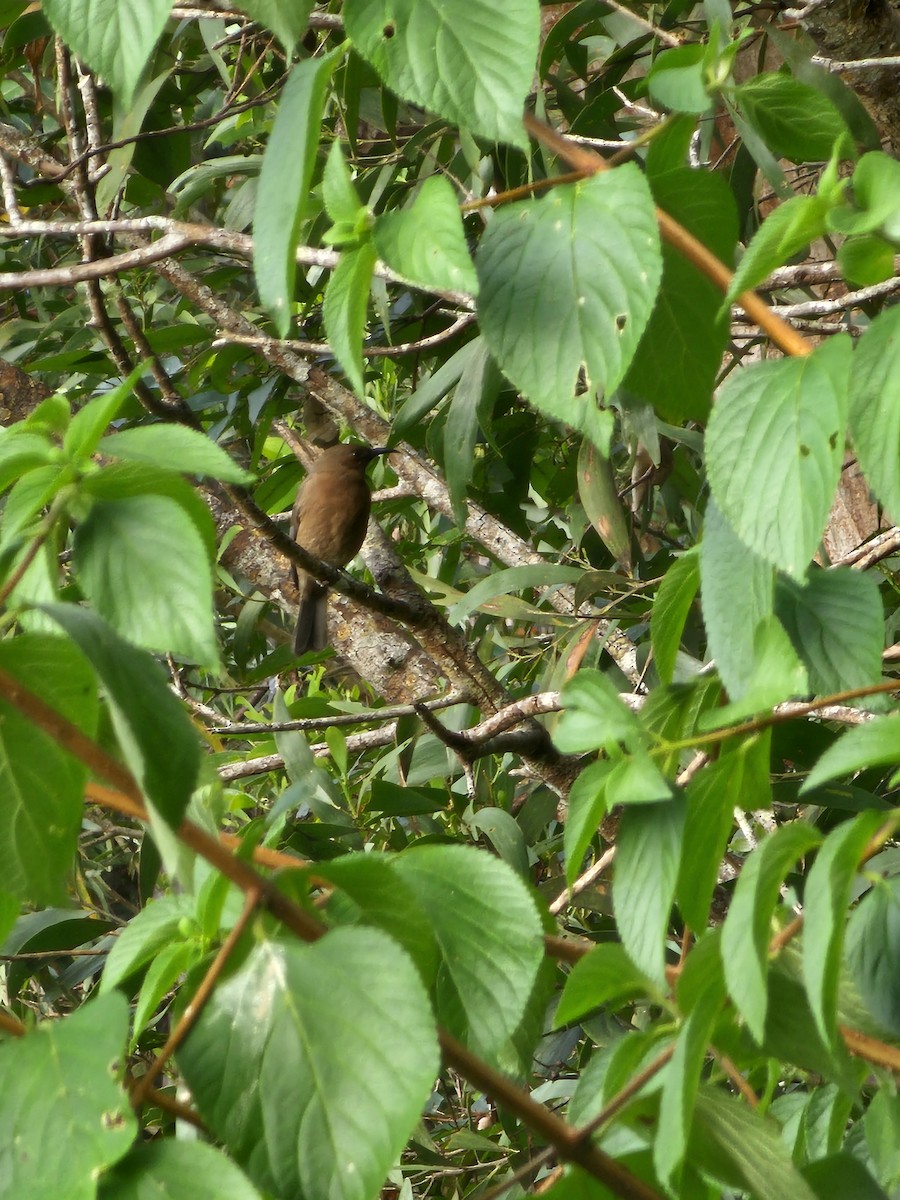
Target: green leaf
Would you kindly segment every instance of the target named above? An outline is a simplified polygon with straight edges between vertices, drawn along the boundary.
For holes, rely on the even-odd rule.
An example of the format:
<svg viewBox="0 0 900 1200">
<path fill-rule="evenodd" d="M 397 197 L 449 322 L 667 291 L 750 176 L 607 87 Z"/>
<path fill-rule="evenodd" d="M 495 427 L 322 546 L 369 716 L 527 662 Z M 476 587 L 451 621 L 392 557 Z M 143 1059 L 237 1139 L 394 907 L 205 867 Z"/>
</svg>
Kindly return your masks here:
<svg viewBox="0 0 900 1200">
<path fill-rule="evenodd" d="M 724 999 L 721 983 L 718 988 L 709 989 L 699 999 L 682 1024 L 677 1037 L 673 1056 L 664 1076 L 656 1138 L 654 1142 L 654 1163 L 661 1181 L 668 1186 L 677 1175 L 687 1150 L 697 1092 L 712 1033 Z"/>
<path fill-rule="evenodd" d="M 856 165 L 851 181 L 852 195 L 854 206 L 836 209 L 831 215 L 828 226 L 835 231 L 850 234 L 859 234 L 880 231 L 889 239 L 896 241 L 900 233 L 900 204 L 898 200 L 900 185 L 900 163 L 880 150 L 863 155 Z"/>
<path fill-rule="evenodd" d="M 895 251 L 894 245 L 875 234 L 865 234 L 847 238 L 838 249 L 837 262 L 843 276 L 853 287 L 867 287 L 890 279 L 893 275 Z"/>
<path fill-rule="evenodd" d="M 33 433 L 52 440 L 60 436 L 64 437 L 71 421 L 72 415 L 70 403 L 64 395 L 54 394 L 40 401 L 23 420 L 12 426 L 4 427 L 1 432 L 5 435 L 20 432 Z M 47 361 L 42 358 L 42 366 Z"/>
<path fill-rule="evenodd" d="M 154 465 L 169 471 L 175 469 L 186 474 L 201 476 L 238 484 L 252 483 L 255 478 L 253 474 L 243 469 L 220 447 L 204 434 L 184 426 L 160 423 L 155 425 L 138 427 L 111 434 L 100 441 L 98 449 L 103 455 Z"/>
<path fill-rule="evenodd" d="M 0 877 L 5 891 L 40 907 L 63 901 L 74 865 L 82 819 L 86 767 L 63 750 L 56 740 L 37 727 L 6 699 L 0 699 Z M 22 635 L 0 642 L 0 666 L 31 689 L 39 681 L 41 699 L 54 710 L 92 736 L 96 729 L 98 710 L 95 677 L 84 657 L 65 639 L 40 635 Z"/>
<path fill-rule="evenodd" d="M 491 806 L 478 809 L 466 822 L 476 835 L 483 834 L 501 859 L 523 878 L 529 880 L 529 855 L 522 829 L 514 817 L 506 810 Z"/>
<path fill-rule="evenodd" d="M 652 314 L 622 384 L 626 392 L 648 401 L 662 418 L 681 425 L 685 420 L 708 421 L 714 386 L 729 333 L 729 312 L 723 309 L 720 290 L 676 249 L 665 243 L 662 248 L 662 279 Z M 733 195 L 724 177 L 718 174 L 681 168 L 651 176 L 650 182 L 655 202 L 725 263 L 733 263 L 739 225 Z"/>
<path fill-rule="evenodd" d="M 767 73 L 759 75 L 735 88 L 734 96 L 745 118 L 762 136 L 767 146 L 775 155 L 796 162 L 827 160 L 831 155 L 836 141 L 848 132 L 845 122 L 832 102 L 814 88 L 784 74 Z"/>
<path fill-rule="evenodd" d="M 104 936 L 116 927 L 116 922 L 93 915 L 84 915 L 82 910 L 70 908 L 46 908 L 30 912 L 20 912 L 21 905 L 17 904 L 11 929 L 2 947 L 2 954 L 13 957 L 6 967 L 5 991 L 11 1003 L 19 1000 L 25 986 L 34 976 L 42 974 L 46 969 L 48 954 L 64 954 L 67 950 L 90 946 L 99 949 L 108 944 Z"/>
<path fill-rule="evenodd" d="M 878 315 L 860 341 L 854 353 L 850 385 L 850 428 L 852 440 L 867 481 L 878 498 L 895 518 L 900 519 L 900 406 L 896 402 L 896 380 L 900 371 L 900 307 L 895 306 Z"/>
<path fill-rule="evenodd" d="M 76 531 L 73 553 L 75 571 L 82 589 L 98 611 L 121 635 L 146 648 L 173 654 L 214 668 L 220 658 L 213 624 L 212 571 L 206 549 L 191 518 L 177 502 L 165 496 L 141 495 L 114 501 L 97 501 Z"/>
<path fill-rule="evenodd" d="M 607 802 L 610 808 L 622 805 L 647 804 L 658 804 L 671 798 L 673 794 L 672 785 L 663 775 L 656 763 L 646 754 L 639 753 L 625 757 L 614 763 L 606 782 Z"/>
<path fill-rule="evenodd" d="M 458 350 L 416 389 L 399 410 L 393 422 L 392 434 L 395 439 L 404 436 L 419 424 L 453 387 L 461 377 L 468 362 L 480 352 L 481 341 L 480 337 L 472 340 Z"/>
<path fill-rule="evenodd" d="M 285 86 L 264 157 L 258 185 L 254 226 L 254 271 L 261 301 L 270 313 L 280 336 L 286 337 L 290 329 L 296 265 L 295 251 L 309 193 L 318 145 L 326 87 L 341 55 L 341 49 L 321 58 L 308 59 L 294 67 Z"/>
<path fill-rule="evenodd" d="M 367 240 L 356 248 L 344 251 L 326 286 L 322 315 L 329 345 L 353 387 L 360 396 L 364 394 L 362 344 L 368 307 L 369 291 L 377 255 L 373 243 Z"/>
<path fill-rule="evenodd" d="M 768 980 L 769 1001 L 762 1047 L 766 1055 L 783 1062 L 795 1064 L 803 1070 L 835 1081 L 849 1095 L 855 1095 L 859 1087 L 861 1072 L 859 1065 L 852 1060 L 842 1044 L 830 1049 L 819 1035 L 800 977 L 801 965 L 799 953 L 787 948 L 771 965 Z"/>
<path fill-rule="evenodd" d="M 164 1138 L 134 1146 L 125 1158 L 102 1177 L 97 1200 L 190 1200 L 262 1200 L 261 1195 L 238 1168 L 222 1151 L 200 1141 Z"/>
<path fill-rule="evenodd" d="M 537 0 L 508 0 L 503 7 L 502 38 L 497 38 L 497 9 L 490 0 L 345 0 L 342 13 L 346 31 L 359 53 L 373 65 L 388 87 L 402 98 L 427 109 L 480 136 L 526 147 L 521 114 L 532 83 L 539 38 L 539 14 Z"/>
<path fill-rule="evenodd" d="M 753 288 L 776 268 L 787 262 L 802 249 L 824 233 L 830 205 L 819 196 L 801 196 L 791 197 L 769 213 L 750 242 L 734 274 L 726 295 L 726 301 L 731 302 L 745 291 Z"/>
<path fill-rule="evenodd" d="M 700 567 L 699 548 L 693 547 L 674 562 L 667 572 L 656 594 L 651 612 L 650 630 L 655 664 L 660 678 L 667 685 L 673 681 L 676 660 L 685 623 L 700 585 Z"/>
<path fill-rule="evenodd" d="M 809 671 L 809 688 L 815 694 L 826 694 L 877 684 L 881 679 L 884 613 L 877 583 L 871 576 L 848 568 L 821 569 L 812 567 L 802 585 L 785 577 L 779 577 L 776 584 L 776 613 Z"/>
<path fill-rule="evenodd" d="M 204 543 L 209 560 L 214 561 L 217 550 L 217 533 L 210 510 L 193 487 L 180 475 L 172 471 L 146 463 L 130 462 L 120 462 L 107 464 L 99 472 L 86 476 L 79 485 L 85 494 L 107 501 L 116 501 L 135 496 L 165 496 L 176 502 L 192 520 Z"/>
<path fill-rule="evenodd" d="M 885 880 L 877 880 L 851 914 L 846 933 L 846 949 L 848 966 L 868 1009 L 880 1024 L 896 1037 L 900 1035 L 900 878 L 895 876 Z"/>
<path fill-rule="evenodd" d="M 722 387 L 710 420 L 706 441 L 710 484 L 717 504 L 740 539 L 760 556 L 801 580 L 825 528 L 842 467 L 847 417 L 851 343 L 841 334 L 807 357 L 763 362 L 733 373 Z"/>
<path fill-rule="evenodd" d="M 100 441 L 107 428 L 133 393 L 134 386 L 142 373 L 143 368 L 138 366 L 122 384 L 103 394 L 90 400 L 74 414 L 66 430 L 63 442 L 64 452 L 72 458 L 88 458 L 97 452 Z"/>
<path fill-rule="evenodd" d="M 335 139 L 332 143 L 324 169 L 322 181 L 322 193 L 326 211 L 333 222 L 354 226 L 364 208 L 354 185 L 339 141 Z"/>
<path fill-rule="evenodd" d="M 866 1145 L 879 1178 L 894 1191 L 900 1179 L 900 1096 L 883 1088 L 871 1100 L 865 1118 Z M 863 1192 L 861 1200 L 869 1200 Z"/>
<path fill-rule="evenodd" d="M 710 108 L 711 100 L 705 85 L 705 68 L 706 46 L 697 43 L 663 51 L 655 59 L 647 77 L 647 85 L 652 98 L 667 108 L 677 112 L 703 114 Z"/>
<path fill-rule="evenodd" d="M 624 376 L 650 315 L 660 279 L 661 261 L 657 224 L 650 190 L 637 168 L 632 164 L 579 183 L 558 187 L 544 200 L 510 204 L 494 215 L 481 241 L 476 261 L 480 285 L 478 312 L 483 335 L 502 370 L 539 410 L 587 435 L 605 452 L 608 442 L 608 427 L 597 409 L 596 392 L 611 393 Z"/>
<path fill-rule="evenodd" d="M 464 527 L 467 519 L 467 491 L 472 479 L 475 463 L 475 450 L 479 429 L 479 413 L 484 395 L 495 389 L 500 376 L 483 341 L 479 339 L 479 349 L 467 362 L 448 408 L 444 430 L 444 458 L 446 477 L 455 519 L 460 528 Z"/>
<path fill-rule="evenodd" d="M 371 794 L 366 810 L 392 816 L 410 816 L 434 813 L 447 808 L 449 800 L 447 791 L 442 788 L 418 788 L 402 787 L 383 779 L 373 779 Z"/>
<path fill-rule="evenodd" d="M 342 924 L 361 923 L 377 927 L 394 939 L 413 959 L 422 978 L 429 987 L 433 982 L 439 957 L 435 937 L 429 921 L 412 888 L 396 872 L 390 858 L 373 852 L 343 856 L 326 863 L 317 863 L 312 873 L 331 882 L 353 902 L 354 910 L 337 908 L 337 918 Z"/>
<path fill-rule="evenodd" d="M 564 686 L 561 696 L 563 713 L 554 731 L 554 742 L 563 753 L 580 753 L 605 747 L 612 748 L 621 742 L 630 748 L 637 748 L 641 734 L 641 725 L 636 715 L 625 705 L 613 684 L 597 670 L 583 669 Z"/>
<path fill-rule="evenodd" d="M 772 935 L 772 918 L 782 882 L 788 870 L 796 860 L 821 842 L 821 835 L 811 826 L 800 820 L 781 827 L 761 843 L 745 860 L 722 931 L 722 954 L 728 991 L 756 1041 L 763 1042 L 768 1002 L 767 978 L 769 941 Z"/>
<path fill-rule="evenodd" d="M 848 730 L 819 759 L 800 790 L 801 796 L 805 796 L 825 782 L 838 777 L 852 774 L 868 767 L 894 765 L 900 761 L 900 714 L 893 713 Z"/>
<path fill-rule="evenodd" d="M 834 104 L 843 117 L 854 138 L 864 149 L 876 150 L 880 148 L 881 138 L 869 113 L 860 98 L 850 85 L 851 75 L 846 82 L 841 76 L 812 61 L 809 40 L 796 36 L 795 31 L 781 28 L 773 24 L 767 31 L 774 45 L 785 60 L 796 79 L 813 87 L 827 96 Z"/>
<path fill-rule="evenodd" d="M 44 1021 L 22 1038 L 9 1038 L 0 1044 L 0 1126 L 5 1131 L 0 1143 L 0 1176 L 6 1194 L 36 1200 L 95 1200 L 98 1174 L 126 1154 L 138 1128 L 127 1095 L 116 1080 L 116 1064 L 121 1062 L 127 1031 L 127 1004 L 120 995 L 94 999 L 66 1017 Z"/>
<path fill-rule="evenodd" d="M 130 975 L 152 960 L 156 953 L 174 938 L 182 920 L 193 918 L 194 904 L 190 897 L 179 894 L 164 894 L 152 900 L 121 929 L 106 959 L 99 989 L 101 995 L 113 990 Z"/>
<path fill-rule="evenodd" d="M 49 22 L 65 43 L 99 75 L 103 76 L 115 93 L 122 108 L 129 107 L 142 73 L 168 18 L 171 6 L 168 0 L 45 0 L 43 10 Z"/>
<path fill-rule="evenodd" d="M 55 449 L 49 439 L 43 434 L 33 433 L 20 424 L 0 429 L 0 492 L 4 491 L 29 471 L 49 464 L 55 455 Z"/>
<path fill-rule="evenodd" d="M 375 244 L 379 255 L 389 267 L 407 279 L 422 286 L 439 290 L 463 291 L 475 295 L 478 290 L 478 280 L 467 246 L 459 207 L 452 185 L 443 176 L 437 175 L 425 180 L 415 195 L 411 204 L 402 210 L 384 213 L 377 218 L 374 229 Z"/>
<path fill-rule="evenodd" d="M 492 611 L 490 602 L 498 597 L 533 588 L 544 588 L 576 583 L 583 579 L 585 573 L 582 568 L 551 563 L 541 564 L 530 564 L 496 571 L 482 579 L 448 610 L 448 620 L 455 625 L 459 625 L 473 613 L 483 608 L 487 611 Z"/>
<path fill-rule="evenodd" d="M 709 653 L 714 659 L 720 676 L 731 697 L 737 699 L 745 694 L 752 678 L 754 667 L 753 649 L 755 632 L 761 621 L 772 614 L 774 602 L 774 571 L 767 561 L 743 544 L 712 497 L 706 509 L 700 555 L 701 599 Z"/>
<path fill-rule="evenodd" d="M 259 942 L 239 970 L 216 988 L 177 1058 L 204 1121 L 261 1189 L 300 1200 L 319 1200 L 325 1180 L 331 1200 L 372 1200 L 401 1153 L 431 1089 L 439 1060 L 433 1020 L 423 986 L 412 961 L 389 937 L 375 929 L 336 929 L 311 946 Z"/>
<path fill-rule="evenodd" d="M 803 976 L 816 1025 L 825 1042 L 834 1047 L 837 1037 L 837 1000 L 844 935 L 852 888 L 865 848 L 884 818 L 879 812 L 868 812 L 846 822 L 830 833 L 819 851 L 807 878 L 804 893 Z"/>
<path fill-rule="evenodd" d="M 878 1185 L 863 1163 L 848 1151 L 827 1156 L 805 1165 L 802 1169 L 803 1176 L 813 1189 L 817 1200 L 846 1200 L 849 1196 L 856 1200 L 889 1200 L 888 1195 Z M 873 1099 L 873 1105 L 887 1096 L 882 1090 Z"/>
<path fill-rule="evenodd" d="M 567 816 L 563 831 L 566 884 L 570 888 L 581 871 L 583 858 L 589 844 L 597 832 L 599 824 L 609 807 L 606 787 L 612 765 L 606 759 L 588 765 L 578 776 L 569 791 Z"/>
<path fill-rule="evenodd" d="M 706 712 L 698 723 L 701 731 L 719 728 L 742 721 L 787 699 L 806 695 L 810 689 L 808 674 L 782 625 L 773 615 L 761 620 L 754 631 L 752 651 L 752 672 L 740 699 Z"/>
<path fill-rule="evenodd" d="M 655 989 L 649 980 L 636 969 L 622 946 L 611 942 L 596 946 L 575 964 L 567 979 L 554 1016 L 554 1026 L 558 1028 L 576 1021 L 599 1008 L 615 1008 L 636 997 L 654 993 Z"/>
<path fill-rule="evenodd" d="M 73 469 L 55 464 L 27 470 L 11 489 L 3 509 L 2 542 L 4 553 L 19 550 L 19 540 L 34 535 L 37 531 L 33 524 L 63 488 L 72 486 L 76 473 Z"/>
<path fill-rule="evenodd" d="M 747 1190 L 757 1200 L 816 1200 L 815 1195 L 793 1164 L 790 1153 L 775 1122 L 719 1088 L 704 1083 L 697 1092 L 694 1125 L 689 1153 L 700 1167 L 712 1172 L 720 1166 L 728 1171 L 728 1180 Z"/>
<path fill-rule="evenodd" d="M 685 810 L 683 800 L 680 796 L 664 803 L 636 805 L 626 808 L 623 812 L 616 842 L 612 895 L 617 927 L 625 949 L 635 966 L 661 988 L 665 988 L 665 940 L 674 898 L 681 849 Z"/>
<path fill-rule="evenodd" d="M 394 870 L 411 887 L 431 923 L 443 961 L 438 973 L 436 1000 L 438 1021 L 483 1057 L 494 1062 L 515 1032 L 523 1016 L 543 957 L 543 933 L 538 912 L 528 888 L 512 869 L 492 855 L 464 846 L 419 846 L 395 859 Z"/>
<path fill-rule="evenodd" d="M 743 804 L 744 755 L 742 747 L 706 765 L 689 783 L 686 790 L 686 815 L 683 848 L 676 891 L 679 908 L 687 925 L 698 931 L 707 928 L 710 904 L 720 866 L 732 827 L 734 808 Z"/>
<path fill-rule="evenodd" d="M 282 0 L 238 0 L 236 7 L 245 12 L 254 20 L 273 32 L 282 44 L 289 57 L 300 39 L 307 29 L 309 14 L 314 5 L 314 0 L 290 0 L 286 3 Z"/>
<path fill-rule="evenodd" d="M 900 176 L 897 160 L 882 152 L 874 152 L 863 156 L 857 166 L 851 181 L 854 197 L 857 203 L 863 207 L 871 217 L 877 217 L 879 230 L 885 238 L 896 243 L 900 238 L 900 203 L 898 199 L 897 187 Z"/>
<path fill-rule="evenodd" d="M 182 819 L 196 780 L 200 759 L 197 736 L 180 702 L 170 690 L 165 674 L 146 652 L 138 650 L 120 638 L 95 614 L 74 605 L 52 604 L 42 609 L 62 626 L 93 666 L 107 693 L 113 725 L 124 758 L 148 802 L 171 828 L 177 828 Z"/>
<path fill-rule="evenodd" d="M 606 547 L 627 572 L 631 570 L 631 533 L 622 502 L 618 494 L 616 475 L 607 452 L 602 452 L 591 439 L 585 438 L 581 443 L 578 460 L 578 492 L 588 518 Z"/>
<path fill-rule="evenodd" d="M 199 938 L 188 941 L 180 938 L 171 941 L 158 950 L 149 965 L 141 985 L 133 1017 L 133 1045 L 137 1044 L 142 1032 L 149 1027 L 160 1006 L 176 985 L 203 956 Z"/>
</svg>

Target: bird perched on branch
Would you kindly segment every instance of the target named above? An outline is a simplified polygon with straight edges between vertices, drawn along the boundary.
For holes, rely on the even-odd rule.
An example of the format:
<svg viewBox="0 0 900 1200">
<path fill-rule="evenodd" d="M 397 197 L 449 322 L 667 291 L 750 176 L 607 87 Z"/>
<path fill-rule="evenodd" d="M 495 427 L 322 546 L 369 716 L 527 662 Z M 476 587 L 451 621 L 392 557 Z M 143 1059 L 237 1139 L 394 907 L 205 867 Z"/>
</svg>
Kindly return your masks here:
<svg viewBox="0 0 900 1200">
<path fill-rule="evenodd" d="M 290 532 L 297 543 L 311 554 L 334 567 L 343 567 L 357 555 L 364 541 L 371 505 L 371 493 L 365 470 L 375 457 L 391 452 L 390 448 L 341 443 L 330 447 L 319 455 L 299 489 L 292 513 Z M 299 609 L 293 642 L 294 655 L 300 656 L 311 649 L 323 649 L 327 644 L 326 596 L 328 587 L 305 572 L 291 569 L 299 592 Z"/>
</svg>

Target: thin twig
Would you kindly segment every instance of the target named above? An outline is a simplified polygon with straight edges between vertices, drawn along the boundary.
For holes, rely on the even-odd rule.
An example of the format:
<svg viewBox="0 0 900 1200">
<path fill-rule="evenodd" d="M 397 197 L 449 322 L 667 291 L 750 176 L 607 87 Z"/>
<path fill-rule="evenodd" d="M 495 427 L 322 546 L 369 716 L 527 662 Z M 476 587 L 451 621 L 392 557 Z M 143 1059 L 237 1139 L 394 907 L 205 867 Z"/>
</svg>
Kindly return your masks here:
<svg viewBox="0 0 900 1200">
<path fill-rule="evenodd" d="M 414 341 L 395 345 L 363 346 L 362 353 L 364 357 L 385 357 L 392 358 L 423 351 L 445 343 L 472 324 L 475 319 L 474 313 L 464 313 L 456 318 L 446 329 Z M 294 339 L 278 339 L 277 344 L 281 347 L 308 354 L 333 355 L 333 346 L 327 342 L 313 342 Z M 262 335 L 256 337 L 225 332 L 214 339 L 211 347 L 215 348 L 232 343 L 258 347 L 264 344 L 271 344 L 273 340 Z"/>
<path fill-rule="evenodd" d="M 789 305 L 774 305 L 771 310 L 783 318 L 824 316 L 852 309 L 870 301 L 884 298 L 892 295 L 900 289 L 900 278 L 891 279 L 830 299 L 822 299 L 803 301 Z M 743 307 L 743 296 L 738 301 L 738 306 Z"/>
<path fill-rule="evenodd" d="M 252 723 L 247 722 L 211 727 L 209 732 L 217 736 L 233 736 L 248 737 L 295 731 L 317 731 L 328 728 L 397 720 L 403 717 L 415 715 L 418 704 L 388 706 L 378 709 L 369 709 L 364 712 L 339 714 L 320 718 L 304 718 L 281 722 Z M 419 703 L 431 710 L 438 711 L 463 703 L 465 698 L 459 694 L 455 693 L 446 697 Z"/>
<path fill-rule="evenodd" d="M 575 897 L 592 885 L 599 876 L 603 874 L 612 862 L 615 855 L 615 845 L 607 848 L 597 861 L 590 866 L 578 879 L 549 905 L 549 910 L 553 915 L 557 915 L 565 909 L 573 904 Z"/>
<path fill-rule="evenodd" d="M 0 153 L 0 181 L 7 217 L 11 228 L 15 228 L 22 221 L 22 215 L 19 208 L 15 188 L 15 177 L 7 157 L 4 153 Z"/>
<path fill-rule="evenodd" d="M 900 69 L 900 56 L 891 56 L 875 57 L 852 60 L 837 60 L 814 54 L 810 59 L 810 63 L 823 68 L 832 73 L 839 73 L 878 69 Z"/>
</svg>

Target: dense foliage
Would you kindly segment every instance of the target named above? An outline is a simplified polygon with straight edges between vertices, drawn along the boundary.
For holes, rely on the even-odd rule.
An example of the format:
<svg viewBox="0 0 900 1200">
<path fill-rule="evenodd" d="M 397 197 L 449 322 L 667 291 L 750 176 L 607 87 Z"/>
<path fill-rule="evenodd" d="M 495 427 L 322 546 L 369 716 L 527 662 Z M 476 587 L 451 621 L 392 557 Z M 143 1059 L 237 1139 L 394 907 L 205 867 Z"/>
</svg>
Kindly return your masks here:
<svg viewBox="0 0 900 1200">
<path fill-rule="evenodd" d="M 255 0 L 186 8 L 160 0 L 0 0 L 2 236 L 0 638 L 0 1195 L 104 1200 L 500 1196 L 801 1200 L 900 1195 L 900 882 L 895 797 L 900 721 L 895 705 L 900 489 L 900 308 L 890 308 L 900 230 L 900 167 L 890 154 L 892 61 L 829 63 L 884 47 L 890 6 L 811 1 L 794 12 L 723 0 L 539 5 L 538 0 Z M 372 469 L 376 519 L 352 578 L 312 560 L 286 536 L 286 516 L 315 447 L 350 438 L 395 448 Z M 291 657 L 292 562 L 331 583 L 331 652 Z"/>
</svg>

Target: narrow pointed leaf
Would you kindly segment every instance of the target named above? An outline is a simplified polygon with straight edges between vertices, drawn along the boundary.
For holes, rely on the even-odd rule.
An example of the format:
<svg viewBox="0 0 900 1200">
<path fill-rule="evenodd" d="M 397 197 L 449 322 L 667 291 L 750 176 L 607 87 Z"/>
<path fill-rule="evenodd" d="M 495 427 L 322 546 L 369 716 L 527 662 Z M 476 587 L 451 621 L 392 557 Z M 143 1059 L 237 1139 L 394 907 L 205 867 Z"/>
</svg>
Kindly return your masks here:
<svg viewBox="0 0 900 1200">
<path fill-rule="evenodd" d="M 624 947 L 635 966 L 660 987 L 665 987 L 665 940 L 675 893 L 684 821 L 684 801 L 680 796 L 663 803 L 631 806 L 624 811 L 617 838 L 613 882 L 613 902 L 617 925 Z"/>
<path fill-rule="evenodd" d="M 767 979 L 769 942 L 772 935 L 772 918 L 781 885 L 788 870 L 797 859 L 819 843 L 822 838 L 815 829 L 803 822 L 798 821 L 780 828 L 757 847 L 744 864 L 722 932 L 722 954 L 729 993 L 756 1040 L 763 1041 L 768 1001 Z"/>
<path fill-rule="evenodd" d="M 340 55 L 339 49 L 322 58 L 305 60 L 294 67 L 285 86 L 263 160 L 258 186 L 254 224 L 254 274 L 262 303 L 270 312 L 281 337 L 286 337 L 290 329 L 292 300 L 296 270 L 295 250 L 309 194 L 318 143 L 326 87 Z"/>
<path fill-rule="evenodd" d="M 344 251 L 327 285 L 323 305 L 323 318 L 329 344 L 354 389 L 360 395 L 364 393 L 362 346 L 368 306 L 369 290 L 376 258 L 375 248 L 371 241 L 366 241 L 357 248 Z"/>
<path fill-rule="evenodd" d="M 843 824 L 831 833 L 819 851 L 808 877 L 804 894 L 803 973 L 811 1008 L 819 1031 L 825 1042 L 833 1047 L 837 1034 L 837 997 L 844 937 L 852 886 L 867 844 L 883 819 L 879 812 L 869 812 Z"/>
</svg>

